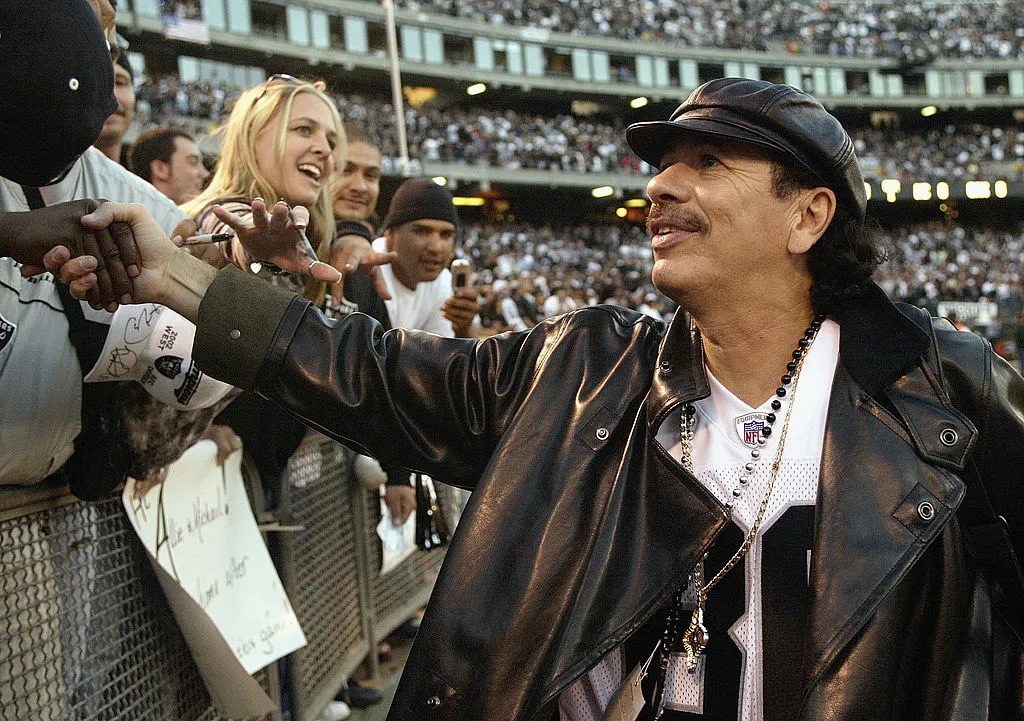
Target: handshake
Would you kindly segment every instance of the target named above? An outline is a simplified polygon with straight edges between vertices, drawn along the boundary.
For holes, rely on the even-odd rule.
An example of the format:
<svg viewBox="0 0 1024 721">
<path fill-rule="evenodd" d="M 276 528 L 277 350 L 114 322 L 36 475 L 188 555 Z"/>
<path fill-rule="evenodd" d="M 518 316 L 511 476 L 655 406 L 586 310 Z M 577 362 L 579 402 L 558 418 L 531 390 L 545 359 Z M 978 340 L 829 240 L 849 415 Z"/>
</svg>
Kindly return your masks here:
<svg viewBox="0 0 1024 721">
<path fill-rule="evenodd" d="M 21 273 L 25 278 L 48 270 L 56 272 L 66 265 L 69 277 L 80 278 L 92 273 L 83 296 L 93 307 L 113 309 L 119 303 L 131 303 L 133 295 L 132 279 L 140 273 L 141 256 L 130 225 L 124 222 L 113 222 L 105 227 L 92 229 L 82 224 L 82 218 L 95 212 L 104 201 L 87 199 L 63 203 L 32 211 L 0 213 L 0 256 L 11 257 L 22 264 Z"/>
<path fill-rule="evenodd" d="M 194 322 L 199 303 L 217 271 L 179 248 L 184 238 L 170 239 L 141 205 L 112 203 L 100 200 L 79 200 L 21 213 L 0 213 L 0 254 L 22 263 L 21 274 L 26 277 L 48 271 L 70 286 L 71 294 L 97 308 L 113 310 L 120 304 L 151 302 L 166 305 Z M 311 257 L 304 231 L 310 214 L 301 205 L 291 209 L 282 201 L 269 210 L 261 199 L 252 200 L 252 217 L 243 219 L 217 206 L 213 211 L 217 218 L 230 227 L 251 256 L 287 271 L 306 274 L 325 283 L 340 283 L 344 277 L 335 267 Z M 361 267 L 373 277 L 378 265 L 392 260 L 393 254 L 375 253 L 367 242 L 351 237 L 352 244 L 341 265 L 346 272 Z"/>
</svg>

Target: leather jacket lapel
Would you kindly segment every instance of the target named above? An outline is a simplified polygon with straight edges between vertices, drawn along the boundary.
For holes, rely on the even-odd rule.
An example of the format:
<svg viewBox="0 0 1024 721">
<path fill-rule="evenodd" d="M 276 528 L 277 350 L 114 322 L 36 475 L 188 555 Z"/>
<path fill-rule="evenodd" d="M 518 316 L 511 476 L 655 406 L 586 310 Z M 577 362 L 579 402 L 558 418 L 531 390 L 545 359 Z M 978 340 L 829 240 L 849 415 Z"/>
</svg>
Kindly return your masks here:
<svg viewBox="0 0 1024 721">
<path fill-rule="evenodd" d="M 914 325 L 884 298 L 869 298 L 863 308 L 842 313 L 840 362 L 833 385 L 822 456 L 814 547 L 811 562 L 812 601 L 807 668 L 808 689 L 815 683 L 870 618 L 887 595 L 946 526 L 964 496 L 965 487 L 958 474 L 977 433 L 972 424 L 950 405 L 920 360 L 923 332 L 909 333 L 905 324 Z M 888 348 L 888 354 L 870 354 L 865 349 L 871 346 Z"/>
<path fill-rule="evenodd" d="M 704 370 L 703 353 L 700 337 L 691 323 L 691 316 L 681 309 L 676 314 L 660 345 L 656 368 L 646 400 L 647 422 L 653 436 L 666 415 L 676 406 L 681 403 L 706 397 L 711 393 Z"/>
</svg>

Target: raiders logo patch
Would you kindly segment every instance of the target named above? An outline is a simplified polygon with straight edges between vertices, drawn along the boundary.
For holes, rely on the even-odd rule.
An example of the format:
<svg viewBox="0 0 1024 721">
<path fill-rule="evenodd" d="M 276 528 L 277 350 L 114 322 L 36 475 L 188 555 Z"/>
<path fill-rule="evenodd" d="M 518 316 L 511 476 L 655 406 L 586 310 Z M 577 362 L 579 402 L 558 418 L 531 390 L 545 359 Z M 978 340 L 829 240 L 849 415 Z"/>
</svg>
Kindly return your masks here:
<svg viewBox="0 0 1024 721">
<path fill-rule="evenodd" d="M 172 380 L 176 378 L 182 371 L 182 367 L 183 359 L 175 356 L 160 356 L 154 363 L 157 370 L 165 377 Z"/>
<path fill-rule="evenodd" d="M 767 424 L 766 420 L 767 412 L 752 412 L 734 418 L 734 426 L 739 439 L 746 446 L 752 448 L 758 447 L 762 432 Z"/>
<path fill-rule="evenodd" d="M 0 315 L 0 353 L 3 353 L 10 343 L 13 338 L 17 328 L 16 324 L 8 320 L 2 315 Z"/>
</svg>

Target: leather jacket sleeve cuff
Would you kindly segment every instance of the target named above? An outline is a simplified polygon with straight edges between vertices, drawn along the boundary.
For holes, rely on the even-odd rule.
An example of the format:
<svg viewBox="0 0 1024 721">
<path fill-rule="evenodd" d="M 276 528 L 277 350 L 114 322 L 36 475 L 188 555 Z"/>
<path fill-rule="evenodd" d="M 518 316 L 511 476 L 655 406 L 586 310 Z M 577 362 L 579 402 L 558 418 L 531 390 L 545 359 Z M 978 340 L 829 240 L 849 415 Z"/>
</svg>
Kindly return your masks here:
<svg viewBox="0 0 1024 721">
<path fill-rule="evenodd" d="M 277 287 L 258 277 L 248 274 L 233 266 L 228 266 L 219 272 L 200 304 L 193 356 L 200 369 L 213 377 L 241 388 L 248 388 L 253 385 L 261 367 L 271 352 L 279 329 L 293 303 L 303 304 L 302 313 L 307 302 L 291 292 Z"/>
</svg>

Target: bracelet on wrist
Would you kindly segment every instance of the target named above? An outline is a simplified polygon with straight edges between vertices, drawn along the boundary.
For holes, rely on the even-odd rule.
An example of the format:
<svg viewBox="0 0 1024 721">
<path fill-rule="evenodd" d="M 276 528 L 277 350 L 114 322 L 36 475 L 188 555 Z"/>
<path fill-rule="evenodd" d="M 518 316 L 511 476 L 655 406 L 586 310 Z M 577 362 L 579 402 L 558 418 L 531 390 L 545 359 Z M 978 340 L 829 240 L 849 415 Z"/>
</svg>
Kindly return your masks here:
<svg viewBox="0 0 1024 721">
<path fill-rule="evenodd" d="M 345 220 L 336 221 L 336 233 L 334 242 L 338 242 L 341 237 L 347 235 L 356 235 L 363 238 L 369 242 L 373 240 L 369 229 L 364 224 L 357 221 Z"/>
</svg>

